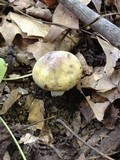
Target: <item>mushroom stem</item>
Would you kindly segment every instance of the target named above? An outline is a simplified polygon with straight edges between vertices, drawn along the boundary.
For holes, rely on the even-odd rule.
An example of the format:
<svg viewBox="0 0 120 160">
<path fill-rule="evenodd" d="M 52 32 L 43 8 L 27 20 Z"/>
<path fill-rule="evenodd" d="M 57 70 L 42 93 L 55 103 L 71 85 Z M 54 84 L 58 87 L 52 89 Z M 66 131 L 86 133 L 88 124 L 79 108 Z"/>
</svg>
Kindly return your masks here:
<svg viewBox="0 0 120 160">
<path fill-rule="evenodd" d="M 64 91 L 51 91 L 51 96 L 53 97 L 62 96 L 64 93 Z"/>
</svg>

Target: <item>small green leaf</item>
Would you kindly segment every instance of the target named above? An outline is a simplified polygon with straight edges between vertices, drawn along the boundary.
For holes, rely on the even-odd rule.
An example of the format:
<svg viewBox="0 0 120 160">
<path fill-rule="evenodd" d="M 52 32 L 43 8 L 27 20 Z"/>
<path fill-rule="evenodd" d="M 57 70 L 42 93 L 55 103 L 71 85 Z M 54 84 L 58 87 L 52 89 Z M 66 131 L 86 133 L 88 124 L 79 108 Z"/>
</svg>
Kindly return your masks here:
<svg viewBox="0 0 120 160">
<path fill-rule="evenodd" d="M 3 58 L 0 58 L 0 84 L 1 82 L 2 81 L 7 70 L 7 66 Z"/>
</svg>

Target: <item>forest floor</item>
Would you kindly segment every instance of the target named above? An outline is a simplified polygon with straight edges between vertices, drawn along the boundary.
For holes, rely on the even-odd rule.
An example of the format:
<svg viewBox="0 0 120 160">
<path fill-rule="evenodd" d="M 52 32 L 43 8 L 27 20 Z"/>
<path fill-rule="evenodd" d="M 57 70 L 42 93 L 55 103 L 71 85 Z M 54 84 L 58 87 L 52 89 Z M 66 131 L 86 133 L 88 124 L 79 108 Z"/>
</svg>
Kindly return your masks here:
<svg viewBox="0 0 120 160">
<path fill-rule="evenodd" d="M 28 21 L 29 17 L 21 17 L 21 12 L 38 18 L 37 16 L 37 8 L 39 11 L 41 6 L 41 13 L 39 16 L 44 22 L 49 22 L 47 27 L 43 25 L 42 34 L 47 32 L 46 28 L 52 26 L 51 23 L 59 23 L 51 20 L 53 16 L 55 17 L 60 11 L 57 4 L 53 5 L 49 5 L 50 1 L 46 1 L 47 5 L 46 5 L 39 1 L 33 1 L 27 0 L 25 4 L 23 0 L 19 0 L 13 2 L 10 6 L 2 1 L 1 9 L 0 44 L 0 58 L 4 60 L 7 65 L 7 70 L 5 74 L 5 78 L 12 77 L 14 80 L 4 79 L 0 84 L 0 114 L 11 130 L 18 142 L 27 160 L 97 160 L 95 159 L 102 160 L 107 159 L 120 160 L 120 72 L 120 52 L 118 49 L 107 42 L 103 43 L 103 39 L 97 39 L 95 35 L 97 33 L 89 27 L 84 29 L 75 29 L 59 31 L 59 28 L 52 28 L 54 32 L 54 37 L 51 32 L 46 35 L 38 35 L 28 30 L 28 28 L 34 28 L 32 25 L 36 26 L 36 23 Z M 57 50 L 55 46 L 60 47 L 60 50 L 67 50 L 76 55 L 78 52 L 82 54 L 89 73 L 86 73 L 86 67 L 81 82 L 81 87 L 78 85 L 67 91 L 62 96 L 52 97 L 51 92 L 40 88 L 36 85 L 31 76 L 22 78 L 15 79 L 18 76 L 28 75 L 31 72 L 36 60 L 48 51 L 53 51 Z M 0 160 L 21 160 L 23 159 L 15 143 L 8 132 L 3 123 L 0 123 Z M 99 6 L 101 14 L 110 13 L 115 13 L 120 12 L 120 3 L 116 1 L 115 5 L 112 1 L 106 1 L 106 6 L 103 2 Z M 120 27 L 120 16 L 113 15 L 106 18 L 119 27 Z M 111 74 L 107 79 L 101 78 L 101 70 L 105 67 L 107 73 L 113 70 Z M 66 35 L 71 36 L 72 34 L 75 39 L 69 42 L 67 40 L 63 41 Z M 88 7 L 98 12 L 91 0 Z M 75 22 L 82 26 L 82 23 L 76 20 L 72 23 L 72 19 L 70 22 L 73 28 Z M 107 52 L 105 49 L 105 45 L 111 50 Z M 114 56 L 112 58 L 108 52 L 112 52 Z M 88 78 L 89 84 L 85 81 L 86 75 Z M 2 72 L 2 65 L 0 65 L 0 72 Z M 117 52 L 119 57 L 114 58 Z M 34 10 L 33 8 L 36 4 L 36 10 Z M 44 37 L 46 37 L 47 42 L 44 41 Z M 62 39 L 60 45 L 58 42 Z M 60 37 L 63 32 L 64 36 Z M 75 40 L 75 44 L 71 43 Z M 113 59 L 113 63 L 109 60 Z M 82 141 L 77 137 L 79 136 L 82 140 Z M 100 153 L 96 153 L 97 149 Z M 95 78 L 94 73 L 97 73 Z M 26 25 L 26 31 L 24 29 Z M 52 38 L 55 40 L 52 42 Z M 83 140 L 86 144 L 82 142 Z"/>
</svg>

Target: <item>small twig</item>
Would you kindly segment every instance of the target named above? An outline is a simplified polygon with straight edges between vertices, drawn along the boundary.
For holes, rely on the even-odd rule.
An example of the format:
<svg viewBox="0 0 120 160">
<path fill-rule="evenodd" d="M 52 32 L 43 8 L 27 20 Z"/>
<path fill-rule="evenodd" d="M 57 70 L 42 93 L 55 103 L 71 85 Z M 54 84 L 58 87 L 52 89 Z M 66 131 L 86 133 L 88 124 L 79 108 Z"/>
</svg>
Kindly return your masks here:
<svg viewBox="0 0 120 160">
<path fill-rule="evenodd" d="M 10 134 L 15 143 L 17 147 L 20 152 L 21 156 L 22 156 L 23 160 L 27 160 L 20 146 L 12 132 L 6 123 L 3 119 L 4 118 L 0 117 L 0 121 L 3 123 L 7 130 Z"/>
<path fill-rule="evenodd" d="M 99 154 L 98 156 L 93 156 L 88 158 L 88 160 L 91 160 L 100 158 Z M 120 151 L 115 151 L 117 152 L 113 152 L 109 154 L 106 155 L 111 156 L 112 156 L 119 153 Z"/>
<path fill-rule="evenodd" d="M 49 117 L 45 119 L 35 122 L 25 126 L 18 129 L 17 131 L 20 130 L 24 130 L 29 128 L 30 127 L 35 125 L 44 121 L 50 120 L 56 118 L 56 116 L 51 116 L 53 117 Z"/>
<path fill-rule="evenodd" d="M 81 138 L 73 131 L 64 123 L 66 122 L 64 122 L 60 119 L 58 119 L 55 121 L 60 123 L 71 133 L 79 140 L 84 144 L 90 148 L 95 151 L 103 157 L 108 159 L 109 160 L 114 160 L 114 159 L 106 155 L 95 148 L 91 146 L 91 145 L 86 142 Z"/>
<path fill-rule="evenodd" d="M 99 16 L 94 20 L 90 23 L 86 25 L 85 25 L 82 27 L 80 28 L 83 29 L 87 27 L 90 26 L 96 22 L 101 18 L 109 16 L 118 15 L 120 15 L 120 13 L 109 13 L 107 14 L 101 15 Z"/>
<path fill-rule="evenodd" d="M 62 158 L 62 153 L 52 144 L 50 142 L 50 145 L 49 145 L 54 151 L 58 156 L 61 160 L 63 157 Z"/>
</svg>

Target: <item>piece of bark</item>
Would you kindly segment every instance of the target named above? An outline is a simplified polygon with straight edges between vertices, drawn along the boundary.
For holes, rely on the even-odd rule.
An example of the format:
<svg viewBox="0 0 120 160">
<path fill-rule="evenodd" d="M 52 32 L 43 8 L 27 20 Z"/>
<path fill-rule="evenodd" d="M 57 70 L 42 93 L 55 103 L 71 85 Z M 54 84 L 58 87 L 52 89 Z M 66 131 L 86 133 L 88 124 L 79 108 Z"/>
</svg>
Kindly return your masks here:
<svg viewBox="0 0 120 160">
<path fill-rule="evenodd" d="M 119 48 L 120 48 L 120 28 L 115 25 L 106 19 L 104 18 L 100 18 L 100 19 L 91 25 L 91 28 L 102 35 L 103 36 L 108 40 L 110 41 L 110 43 Z M 90 24 L 92 22 L 97 18 L 100 16 L 100 15 L 95 12 L 81 2 L 79 1 L 81 0 L 59 0 L 60 4 L 61 3 L 73 12 L 80 20 L 86 24 Z"/>
</svg>

